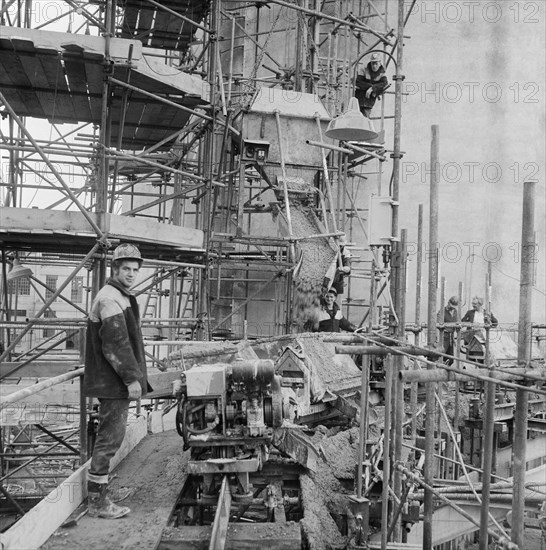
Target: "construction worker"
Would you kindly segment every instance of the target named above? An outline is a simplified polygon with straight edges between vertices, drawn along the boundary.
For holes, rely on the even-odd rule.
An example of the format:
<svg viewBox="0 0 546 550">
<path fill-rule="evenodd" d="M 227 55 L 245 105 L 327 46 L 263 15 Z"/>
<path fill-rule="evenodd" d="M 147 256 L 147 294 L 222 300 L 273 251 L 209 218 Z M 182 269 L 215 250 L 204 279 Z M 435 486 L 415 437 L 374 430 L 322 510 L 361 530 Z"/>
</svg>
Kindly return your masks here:
<svg viewBox="0 0 546 550">
<path fill-rule="evenodd" d="M 323 280 L 323 292 L 326 292 L 330 288 L 334 288 L 339 296 L 344 293 L 345 283 L 346 277 L 350 275 L 351 271 L 351 266 L 350 266 L 352 255 L 346 246 L 347 243 L 345 235 L 339 238 L 339 253 L 333 260 Z"/>
<path fill-rule="evenodd" d="M 322 300 L 322 305 L 318 313 L 318 332 L 340 332 L 341 329 L 349 332 L 354 332 L 357 328 L 343 316 L 337 303 L 336 304 L 337 292 L 333 287 L 327 291 Z"/>
<path fill-rule="evenodd" d="M 151 389 L 148 384 L 144 348 L 137 300 L 130 290 L 135 283 L 142 263 L 142 257 L 137 247 L 131 244 L 121 244 L 114 250 L 111 265 L 111 276 L 93 300 L 87 326 L 85 365 L 83 388 L 85 396 L 99 399 L 99 425 L 88 474 L 88 512 L 90 516 L 111 519 L 121 518 L 130 512 L 129 507 L 119 506 L 110 501 L 107 495 L 110 462 L 121 445 L 125 435 L 130 401 L 138 399 Z"/>
<path fill-rule="evenodd" d="M 387 77 L 385 75 L 385 69 L 382 64 L 381 59 L 379 54 L 373 53 L 369 62 L 365 67 L 363 73 L 357 75 L 355 85 L 356 85 L 355 96 L 358 100 L 361 112 L 364 116 L 369 117 L 377 98 L 381 96 L 389 85 Z"/>
<path fill-rule="evenodd" d="M 441 316 L 442 312 L 438 312 L 438 323 L 454 323 L 458 322 L 458 309 L 459 301 L 457 296 L 451 296 L 443 311 L 443 320 Z M 447 327 L 443 329 L 443 352 L 448 355 L 454 356 L 454 327 Z M 450 365 L 453 363 L 453 359 L 448 358 L 444 358 L 444 363 Z"/>
<path fill-rule="evenodd" d="M 483 308 L 484 301 L 482 297 L 478 296 L 474 296 L 472 299 L 472 309 L 467 311 L 461 320 L 463 322 L 478 324 L 489 324 L 493 327 L 497 327 L 498 321 L 492 312 L 487 313 Z M 463 337 L 465 345 L 469 344 L 474 335 L 483 340 L 484 332 L 482 328 L 478 328 L 476 329 L 468 329 L 463 333 Z"/>
</svg>

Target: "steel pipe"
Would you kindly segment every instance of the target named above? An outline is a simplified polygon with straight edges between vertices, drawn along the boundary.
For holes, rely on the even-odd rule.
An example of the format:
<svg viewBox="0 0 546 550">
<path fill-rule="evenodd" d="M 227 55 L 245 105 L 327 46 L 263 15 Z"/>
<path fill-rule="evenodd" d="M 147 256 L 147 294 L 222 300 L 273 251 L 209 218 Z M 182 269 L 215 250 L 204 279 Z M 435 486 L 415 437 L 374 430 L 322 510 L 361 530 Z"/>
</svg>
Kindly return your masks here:
<svg viewBox="0 0 546 550">
<path fill-rule="evenodd" d="M 535 242 L 534 238 L 535 182 L 527 181 L 524 185 L 521 246 L 522 252 L 520 274 L 520 287 L 518 337 L 518 364 L 524 368 L 531 359 L 531 319 Z M 511 534 L 512 542 L 523 547 L 524 543 L 525 497 L 524 489 L 526 472 L 526 459 L 528 403 L 529 395 L 527 391 L 518 389 L 516 393 L 513 451 L 512 459 L 514 478 L 514 493 L 512 505 L 512 530 Z"/>
<path fill-rule="evenodd" d="M 83 367 L 73 371 L 57 376 L 18 391 L 12 393 L 2 398 L 2 402 L 0 404 L 0 411 L 8 404 L 16 402 L 24 398 L 35 394 L 45 389 L 83 375 L 84 369 Z"/>
</svg>

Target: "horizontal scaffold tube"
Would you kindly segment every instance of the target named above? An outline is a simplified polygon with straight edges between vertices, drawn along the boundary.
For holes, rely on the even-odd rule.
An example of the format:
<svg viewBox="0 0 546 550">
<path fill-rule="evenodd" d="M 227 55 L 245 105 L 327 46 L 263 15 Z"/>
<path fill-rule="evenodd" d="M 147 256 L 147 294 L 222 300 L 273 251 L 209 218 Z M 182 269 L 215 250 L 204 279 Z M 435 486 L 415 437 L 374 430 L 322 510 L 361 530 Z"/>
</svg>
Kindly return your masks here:
<svg viewBox="0 0 546 550">
<path fill-rule="evenodd" d="M 306 140 L 306 144 L 323 148 L 340 152 L 350 154 L 353 152 L 351 149 L 344 148 L 329 144 L 321 142 L 319 142 L 311 140 Z"/>
<path fill-rule="evenodd" d="M 369 345 L 342 345 L 340 346 L 336 346 L 336 353 L 341 354 L 356 354 L 377 355 L 381 356 L 384 355 L 401 353 L 418 356 L 433 357 L 438 357 L 438 353 L 433 350 L 425 350 L 425 349 L 410 345 L 388 347 Z"/>
<path fill-rule="evenodd" d="M 404 382 L 413 383 L 420 382 L 457 381 L 469 381 L 474 379 L 476 375 L 482 375 L 485 371 L 475 368 L 465 368 L 465 370 L 460 372 L 447 371 L 441 368 L 428 370 L 413 370 L 403 371 L 399 373 L 399 378 Z M 508 373 L 496 371 L 493 373 L 488 373 L 488 377 L 507 381 L 525 377 L 525 369 L 515 368 L 512 373 Z"/>
<path fill-rule="evenodd" d="M 480 506 L 482 503 L 477 502 L 474 494 L 469 491 L 465 493 L 456 492 L 446 493 L 442 493 L 442 496 L 448 499 L 469 502 L 473 502 L 476 506 Z M 491 491 L 489 499 L 491 503 L 511 503 L 513 499 L 513 494 L 492 492 Z M 544 502 L 544 496 L 525 495 L 525 500 L 527 506 L 534 506 Z M 424 491 L 412 494 L 412 498 L 420 501 L 424 499 Z"/>
<path fill-rule="evenodd" d="M 362 344 L 365 340 L 357 334 L 343 333 L 332 333 L 334 334 L 324 337 L 323 341 L 330 343 L 358 344 Z M 380 342 L 388 344 L 396 344 L 399 342 L 392 338 L 384 336 L 375 336 L 375 334 L 373 338 L 366 338 L 366 340 L 372 343 L 376 342 Z"/>
<path fill-rule="evenodd" d="M 530 391 L 537 394 L 546 395 L 546 391 L 535 386 L 531 387 L 523 384 L 517 384 L 496 376 L 494 378 L 487 375 L 491 373 L 488 369 L 486 374 L 479 374 L 484 371 L 478 368 L 473 370 L 451 366 L 444 363 L 430 361 L 425 357 L 451 357 L 433 350 L 418 346 L 398 345 L 392 345 L 390 343 L 382 343 L 375 337 L 366 336 L 356 333 L 353 335 L 370 342 L 373 346 L 360 345 L 350 346 L 336 346 L 336 353 L 345 354 L 361 354 L 376 355 L 399 354 L 411 357 L 416 357 L 418 361 L 428 365 L 433 365 L 446 371 L 488 382 L 494 382 L 502 386 L 518 390 Z M 475 362 L 454 357 L 458 362 L 473 365 L 478 365 Z M 524 375 L 520 369 L 517 375 L 527 378 L 527 371 Z M 375 353 L 375 348 L 382 350 L 388 350 L 381 353 Z M 538 375 L 534 374 L 528 378 L 536 380 Z M 546 376 L 538 376 L 538 380 L 546 380 Z"/>
<path fill-rule="evenodd" d="M 0 403 L 0 410 L 10 403 L 16 402 L 24 398 L 37 393 L 47 388 L 78 377 L 83 375 L 84 369 L 83 367 L 49 379 L 12 393 L 2 398 L 2 403 Z"/>
</svg>

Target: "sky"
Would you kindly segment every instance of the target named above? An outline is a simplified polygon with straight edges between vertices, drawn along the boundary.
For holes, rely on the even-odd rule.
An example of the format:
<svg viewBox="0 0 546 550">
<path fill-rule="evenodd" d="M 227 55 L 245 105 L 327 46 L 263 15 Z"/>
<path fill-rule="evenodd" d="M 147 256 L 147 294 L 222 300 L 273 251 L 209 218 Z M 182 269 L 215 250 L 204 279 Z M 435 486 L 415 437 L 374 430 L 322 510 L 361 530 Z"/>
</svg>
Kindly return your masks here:
<svg viewBox="0 0 546 550">
<path fill-rule="evenodd" d="M 428 228 L 431 125 L 439 125 L 440 174 L 439 223 L 440 273 L 446 280 L 446 296 L 457 294 L 459 281 L 464 284 L 465 310 L 470 308 L 469 299 L 474 294 L 484 295 L 487 264 L 492 263 L 492 309 L 502 321 L 515 322 L 518 317 L 523 186 L 525 181 L 535 180 L 535 226 L 537 245 L 533 258 L 535 275 L 533 319 L 544 323 L 546 302 L 545 205 L 546 136 L 545 131 L 546 1 L 450 1 L 418 0 L 406 30 L 403 71 L 406 76 L 402 126 L 402 148 L 406 153 L 403 160 L 400 193 L 402 205 L 400 227 L 407 227 L 410 242 L 416 243 L 416 221 L 418 204 L 424 204 L 425 236 Z M 409 286 L 415 285 L 414 264 L 410 270 Z M 417 262 L 414 253 L 409 264 Z M 425 278 L 429 263 L 424 266 Z"/>
</svg>

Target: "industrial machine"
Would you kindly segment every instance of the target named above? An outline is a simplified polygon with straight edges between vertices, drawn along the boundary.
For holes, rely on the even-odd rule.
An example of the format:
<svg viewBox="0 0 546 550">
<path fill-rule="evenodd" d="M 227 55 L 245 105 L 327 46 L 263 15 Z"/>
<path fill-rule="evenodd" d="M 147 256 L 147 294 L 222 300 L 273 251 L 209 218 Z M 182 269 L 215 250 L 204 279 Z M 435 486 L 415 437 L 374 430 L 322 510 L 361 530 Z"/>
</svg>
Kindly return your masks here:
<svg viewBox="0 0 546 550">
<path fill-rule="evenodd" d="M 204 443 L 212 448 L 210 458 L 230 458 L 236 455 L 236 449 L 241 446 L 241 440 L 252 442 L 250 446 L 269 442 L 272 434 L 272 429 L 281 425 L 283 418 L 283 401 L 280 378 L 275 373 L 273 360 L 256 360 L 254 361 L 240 361 L 229 364 L 217 364 L 194 367 L 184 373 L 184 379 L 174 386 L 178 401 L 177 428 L 187 448 L 202 448 Z"/>
<path fill-rule="evenodd" d="M 214 476 L 230 474 L 237 474 L 231 478 L 237 481 L 231 489 L 232 495 L 243 498 L 249 491 L 248 473 L 260 470 L 269 455 L 274 429 L 280 427 L 283 421 L 283 400 L 280 377 L 276 375 L 273 361 L 268 360 L 235 361 L 231 364 L 217 364 L 196 366 L 183 373 L 183 379 L 176 383 L 173 390 L 178 400 L 176 423 L 177 430 L 184 440 L 184 447 L 191 450 L 191 460 L 188 466 L 189 473 L 204 476 L 205 485 L 214 494 Z"/>
<path fill-rule="evenodd" d="M 276 374 L 274 361 L 257 359 L 191 367 L 182 374 L 182 378 L 173 384 L 173 393 L 177 399 L 176 428 L 191 456 L 187 466 L 188 479 L 182 492 L 174 516 L 173 526 L 194 525 L 213 525 L 209 548 L 223 548 L 228 525 L 255 508 L 263 515 L 263 521 L 273 521 L 281 511 L 297 520 L 302 516 L 298 491 L 282 487 L 282 476 L 271 477 L 263 470 L 272 449 L 276 429 L 280 428 L 288 412 L 283 405 L 284 399 L 280 376 Z"/>
</svg>

